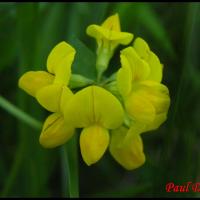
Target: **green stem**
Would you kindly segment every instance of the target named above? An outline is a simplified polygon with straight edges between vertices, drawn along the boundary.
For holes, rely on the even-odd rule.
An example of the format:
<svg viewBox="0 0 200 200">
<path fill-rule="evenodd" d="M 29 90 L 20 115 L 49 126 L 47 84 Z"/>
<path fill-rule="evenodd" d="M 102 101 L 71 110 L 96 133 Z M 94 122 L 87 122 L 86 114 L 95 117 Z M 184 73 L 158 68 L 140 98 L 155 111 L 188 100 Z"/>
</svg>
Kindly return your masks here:
<svg viewBox="0 0 200 200">
<path fill-rule="evenodd" d="M 72 90 L 73 89 L 87 86 L 94 83 L 94 81 L 83 76 L 79 74 L 72 74 L 70 79 L 69 86 Z"/>
<path fill-rule="evenodd" d="M 68 182 L 68 185 L 69 197 L 74 198 L 78 198 L 79 196 L 79 177 L 78 160 L 78 152 L 77 135 L 74 135 L 74 137 L 70 139 L 66 145 L 64 145 L 63 150 L 64 151 L 62 155 L 63 155 L 63 161 L 65 161 L 66 162 L 64 166 L 66 166 Z"/>
<path fill-rule="evenodd" d="M 29 115 L 24 112 L 20 109 L 1 96 L 0 97 L 0 107 L 1 107 L 14 116 L 25 123 L 38 130 L 41 128 L 42 124 L 33 118 Z"/>
<path fill-rule="evenodd" d="M 106 70 L 108 67 L 109 62 L 112 56 L 112 52 L 110 52 L 110 50 L 106 48 L 103 48 L 97 52 L 97 59 L 96 63 L 97 75 L 97 82 L 99 83 L 101 80 L 101 78 L 103 74 Z"/>
<path fill-rule="evenodd" d="M 66 148 L 63 144 L 63 147 L 62 145 L 60 149 L 61 161 L 61 173 L 62 171 L 61 179 L 61 183 L 62 189 L 61 187 L 62 193 L 62 198 L 64 198 L 69 197 L 68 193 L 69 195 L 68 180 L 68 176 L 67 171 L 66 169 L 68 168 L 68 164 L 67 155 Z"/>
</svg>

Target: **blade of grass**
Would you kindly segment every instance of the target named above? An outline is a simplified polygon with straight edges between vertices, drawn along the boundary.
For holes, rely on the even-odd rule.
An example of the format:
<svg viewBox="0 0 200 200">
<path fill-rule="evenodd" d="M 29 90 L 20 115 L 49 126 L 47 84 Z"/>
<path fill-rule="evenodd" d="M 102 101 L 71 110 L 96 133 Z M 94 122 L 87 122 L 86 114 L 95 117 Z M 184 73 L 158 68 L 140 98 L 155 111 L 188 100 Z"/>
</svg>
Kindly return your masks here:
<svg viewBox="0 0 200 200">
<path fill-rule="evenodd" d="M 72 198 L 78 198 L 79 196 L 79 176 L 78 171 L 79 173 L 78 167 L 79 169 L 78 152 L 78 146 L 77 137 L 77 133 L 75 133 L 75 135 L 70 140 L 69 142 L 62 147 L 63 149 L 63 162 L 65 162 L 66 169 L 64 170 L 67 170 L 67 174 L 68 190 L 67 188 L 65 189 L 69 191 L 69 197 Z"/>
<path fill-rule="evenodd" d="M 32 117 L 28 114 L 23 111 L 19 108 L 11 103 L 3 97 L 1 95 L 0 97 L 0 107 L 2 108 L 14 116 L 21 121 L 25 123 L 33 128 L 37 130 L 41 129 L 42 125 L 43 124 Z"/>
<path fill-rule="evenodd" d="M 61 179 L 62 195 L 61 194 L 62 198 L 64 198 L 69 197 L 69 193 L 68 178 L 68 173 L 66 169 L 67 169 L 68 165 L 67 154 L 66 149 L 63 145 L 60 149 L 61 165 L 61 170 L 62 172 Z"/>
</svg>

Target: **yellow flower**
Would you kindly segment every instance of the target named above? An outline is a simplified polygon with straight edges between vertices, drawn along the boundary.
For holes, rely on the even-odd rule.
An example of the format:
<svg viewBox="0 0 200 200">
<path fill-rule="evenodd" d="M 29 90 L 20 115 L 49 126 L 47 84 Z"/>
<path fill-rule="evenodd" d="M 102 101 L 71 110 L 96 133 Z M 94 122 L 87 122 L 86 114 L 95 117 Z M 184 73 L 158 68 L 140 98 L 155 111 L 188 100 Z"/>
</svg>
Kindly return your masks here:
<svg viewBox="0 0 200 200">
<path fill-rule="evenodd" d="M 120 23 L 118 14 L 116 14 L 109 17 L 103 22 L 101 26 L 99 25 L 94 25 L 96 24 L 89 25 L 86 31 L 88 35 L 96 39 L 98 47 L 97 48 L 97 61 L 96 66 L 98 73 L 98 80 L 99 80 L 103 72 L 107 69 L 108 65 L 109 62 L 114 52 L 114 51 L 119 44 L 126 45 L 130 43 L 133 38 L 133 34 L 125 32 L 121 32 Z"/>
<path fill-rule="evenodd" d="M 115 130 L 111 131 L 111 141 L 109 147 L 110 152 L 114 159 L 126 169 L 128 170 L 132 170 L 137 168 L 144 164 L 145 160 L 145 156 L 143 152 L 143 143 L 140 134 L 143 130 L 143 127 L 138 124 L 134 126 L 133 126 L 129 129 L 123 126 Z"/>
<path fill-rule="evenodd" d="M 109 17 L 103 22 L 101 26 L 93 24 L 93 25 L 88 26 L 87 30 L 86 31 L 89 36 L 94 37 L 97 41 L 98 47 L 99 49 L 103 47 L 107 49 L 111 49 L 113 50 L 120 44 L 126 45 L 131 42 L 131 41 L 133 38 L 133 34 L 125 32 L 121 32 L 120 23 L 118 14 L 116 14 Z"/>
<path fill-rule="evenodd" d="M 76 128 L 82 128 L 79 141 L 82 158 L 87 165 L 91 165 L 100 160 L 108 148 L 114 159 L 127 170 L 132 170 L 142 166 L 145 162 L 145 155 L 143 151 L 143 142 L 141 137 L 141 133 L 156 129 L 166 120 L 170 102 L 169 92 L 167 87 L 161 83 L 162 79 L 163 67 L 159 59 L 150 49 L 147 43 L 142 38 L 137 38 L 132 46 L 127 47 L 120 52 L 121 66 L 117 73 L 112 74 L 108 79 L 102 76 L 107 68 L 116 48 L 120 45 L 127 45 L 133 40 L 133 34 L 121 31 L 120 22 L 118 14 L 114 14 L 106 19 L 101 25 L 92 24 L 88 26 L 86 31 L 88 35 L 96 39 L 97 43 L 97 52 L 96 63 L 97 75 L 96 80 L 91 80 L 79 74 L 71 74 L 71 68 L 76 52 L 74 48 L 65 42 L 61 42 L 54 47 L 47 58 L 47 71 L 30 71 L 23 74 L 19 81 L 19 87 L 32 96 L 46 109 L 53 113 L 48 116 L 43 125 L 39 140 L 41 145 L 47 148 L 51 148 L 56 147 L 65 143 L 73 136 Z M 79 88 L 74 95 L 70 89 Z"/>
<path fill-rule="evenodd" d="M 106 150 L 109 144 L 109 129 L 116 129 L 122 124 L 123 120 L 123 109 L 119 101 L 109 92 L 102 88 L 98 86 L 90 86 L 81 90 L 74 95 L 70 100 L 66 106 L 64 114 L 67 124 L 70 124 L 76 128 L 83 128 L 80 138 L 80 143 L 81 153 L 83 158 L 87 165 L 90 165 L 96 162 L 102 157 Z"/>
<path fill-rule="evenodd" d="M 71 91 L 67 86 L 70 78 L 71 72 L 71 65 L 74 59 L 75 53 L 75 49 L 65 42 L 60 42 L 62 43 L 57 44 L 50 53 L 47 60 L 47 68 L 48 72 L 44 71 L 35 71 L 25 72 L 19 80 L 19 87 L 21 88 L 29 94 L 37 99 L 40 104 L 49 111 L 54 113 L 52 114 L 45 120 L 40 137 L 40 142 L 44 147 L 49 148 L 55 147 L 59 145 L 63 144 L 74 134 L 74 129 L 71 125 L 64 122 L 63 111 L 66 104 L 73 95 Z"/>
<path fill-rule="evenodd" d="M 163 67 L 158 58 L 149 48 L 146 42 L 140 38 L 137 38 L 134 43 L 133 47 L 129 47 L 122 50 L 120 55 L 122 67 L 118 70 L 117 79 L 118 89 L 123 97 L 126 110 L 128 114 L 134 122 L 146 124 L 146 131 L 155 129 L 159 127 L 166 119 L 168 110 L 170 103 L 169 93 L 168 88 L 164 85 L 160 83 L 162 79 L 162 73 Z"/>
</svg>

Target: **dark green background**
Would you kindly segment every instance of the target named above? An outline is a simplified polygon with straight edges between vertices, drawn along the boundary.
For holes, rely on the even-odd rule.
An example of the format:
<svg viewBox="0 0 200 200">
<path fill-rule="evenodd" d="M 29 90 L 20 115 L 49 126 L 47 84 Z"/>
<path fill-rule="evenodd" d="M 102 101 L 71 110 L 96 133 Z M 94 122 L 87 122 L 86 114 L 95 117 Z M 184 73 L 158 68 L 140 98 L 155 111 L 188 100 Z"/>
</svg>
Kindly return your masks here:
<svg viewBox="0 0 200 200">
<path fill-rule="evenodd" d="M 42 122 L 48 114 L 35 100 L 18 88 L 17 83 L 19 78 L 24 72 L 32 70 L 46 70 L 46 58 L 53 46 L 63 40 L 67 41 L 77 49 L 77 56 L 73 68 L 73 72 L 82 74 L 90 78 L 94 78 L 95 70 L 95 40 L 86 35 L 87 26 L 94 23 L 100 24 L 109 16 L 118 12 L 120 17 L 122 30 L 133 33 L 135 38 L 139 36 L 145 39 L 164 65 L 163 83 L 170 89 L 171 104 L 167 121 L 157 130 L 142 135 L 144 143 L 144 150 L 147 160 L 143 166 L 133 171 L 125 171 L 107 152 L 100 162 L 90 167 L 86 166 L 79 153 L 80 197 L 196 197 L 200 197 L 200 193 L 165 193 L 166 183 L 171 182 L 178 184 L 183 184 L 189 181 L 200 182 L 200 40 L 200 3 L 194 3 L 0 3 L 0 95 L 29 115 Z M 3 104 L 1 98 L 0 105 L 0 196 L 5 197 L 61 197 L 66 195 L 67 190 L 64 160 L 60 147 L 50 150 L 41 148 L 38 141 L 40 130 L 28 125 L 14 114 L 7 112 L 9 108 Z M 115 72 L 119 66 L 119 51 L 123 46 L 119 46 L 110 64 L 109 72 Z"/>
</svg>

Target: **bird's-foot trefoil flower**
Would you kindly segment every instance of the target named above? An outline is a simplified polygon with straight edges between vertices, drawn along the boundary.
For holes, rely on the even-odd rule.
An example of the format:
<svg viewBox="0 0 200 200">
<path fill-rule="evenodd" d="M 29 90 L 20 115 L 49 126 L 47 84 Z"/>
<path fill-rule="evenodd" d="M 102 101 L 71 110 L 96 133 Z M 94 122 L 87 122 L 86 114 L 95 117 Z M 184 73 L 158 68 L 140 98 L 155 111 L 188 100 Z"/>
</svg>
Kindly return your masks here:
<svg viewBox="0 0 200 200">
<path fill-rule="evenodd" d="M 161 83 L 163 75 L 163 66 L 160 62 L 159 58 L 153 53 L 146 42 L 142 38 L 137 38 L 132 45 L 121 50 L 120 55 L 121 67 L 107 78 L 104 73 L 107 68 L 116 48 L 120 45 L 127 45 L 133 40 L 133 34 L 121 31 L 118 13 L 109 17 L 100 25 L 93 24 L 88 26 L 87 30 L 87 34 L 97 40 L 97 51 L 96 64 L 97 76 L 91 80 L 79 74 L 72 74 L 71 67 L 75 57 L 76 50 L 66 42 L 62 42 L 55 46 L 48 56 L 47 63 L 47 71 L 33 71 L 27 72 L 19 79 L 19 87 L 35 98 L 44 108 L 53 113 L 45 120 L 40 137 L 40 141 L 41 145 L 47 148 L 55 147 L 66 143 L 73 135 L 76 129 L 81 129 L 80 138 L 79 140 L 82 157 L 87 165 L 91 165 L 100 160 L 108 148 L 115 161 L 128 170 L 132 170 L 142 166 L 145 162 L 145 156 L 143 148 L 142 133 L 156 129 L 166 120 L 170 102 L 169 92 L 167 87 Z"/>
<path fill-rule="evenodd" d="M 117 129 L 111 132 L 111 140 L 109 148 L 111 154 L 115 159 L 119 163 L 128 170 L 131 170 L 140 167 L 145 161 L 145 156 L 143 152 L 143 146 L 142 139 L 140 135 L 141 133 L 156 129 L 166 120 L 170 102 L 169 93 L 168 89 L 165 85 L 161 84 L 163 72 L 163 67 L 158 58 L 150 49 L 147 43 L 142 38 L 137 38 L 134 43 L 134 45 L 123 49 L 120 54 L 122 68 L 118 69 L 116 81 L 112 81 L 107 87 L 111 92 L 117 96 L 121 95 L 122 98 L 118 97 L 122 103 L 125 109 L 124 125 Z M 119 95 L 117 92 L 118 89 Z"/>
<path fill-rule="evenodd" d="M 84 160 L 88 165 L 90 165 L 98 161 L 103 155 L 107 148 L 109 144 L 109 130 L 118 128 L 122 124 L 124 115 L 123 109 L 121 104 L 116 97 L 106 90 L 98 86 L 90 86 L 81 90 L 74 95 L 70 100 L 66 106 L 64 114 L 67 123 L 77 128 L 83 128 L 80 137 L 80 143 L 81 153 Z"/>
<path fill-rule="evenodd" d="M 114 51 L 118 45 L 123 44 L 121 45 L 126 45 L 130 43 L 133 38 L 133 34 L 125 32 L 121 32 L 120 22 L 118 14 L 114 14 L 106 19 L 102 24 L 103 25 L 99 25 L 93 24 L 88 26 L 87 31 L 86 31 L 88 35 L 96 39 L 97 43 L 97 59 L 96 66 L 98 74 L 98 81 L 103 73 L 107 68 L 110 60 L 113 55 Z"/>
<path fill-rule="evenodd" d="M 123 98 L 126 111 L 133 122 L 138 123 L 142 123 L 146 125 L 146 131 L 155 129 L 159 127 L 166 119 L 170 101 L 168 88 L 161 83 L 163 67 L 158 58 L 149 48 L 146 42 L 142 38 L 137 38 L 134 43 L 133 47 L 128 47 L 122 50 L 120 55 L 122 67 L 119 70 L 117 76 L 117 82 L 119 91 Z"/>
<path fill-rule="evenodd" d="M 26 72 L 19 80 L 19 87 L 21 88 L 29 94 L 36 98 L 39 103 L 50 112 L 54 112 L 45 120 L 40 137 L 40 142 L 44 147 L 49 148 L 55 147 L 64 143 L 73 135 L 75 129 L 71 125 L 64 122 L 63 112 L 65 105 L 73 95 L 72 91 L 67 87 L 67 85 L 70 79 L 71 71 L 71 65 L 74 59 L 75 53 L 75 49 L 65 42 L 60 42 L 62 43 L 57 44 L 50 53 L 47 60 L 47 68 L 48 72 L 44 71 L 34 71 Z"/>
</svg>

